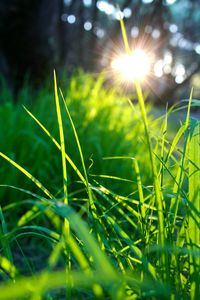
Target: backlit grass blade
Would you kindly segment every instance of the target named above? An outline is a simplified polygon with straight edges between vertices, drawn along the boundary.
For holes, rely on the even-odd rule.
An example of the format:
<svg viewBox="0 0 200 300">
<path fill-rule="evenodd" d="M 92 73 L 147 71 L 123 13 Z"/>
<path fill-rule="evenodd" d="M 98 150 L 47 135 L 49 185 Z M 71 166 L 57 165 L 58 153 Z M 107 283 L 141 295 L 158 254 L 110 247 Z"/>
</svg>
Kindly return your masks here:
<svg viewBox="0 0 200 300">
<path fill-rule="evenodd" d="M 158 233 L 158 242 L 162 245 L 166 244 L 165 243 L 165 233 L 164 226 L 163 205 L 163 197 L 161 192 L 161 188 L 159 180 L 159 174 L 157 170 L 155 159 L 151 143 L 151 139 L 148 126 L 148 121 L 145 107 L 143 95 L 142 90 L 140 84 L 140 82 L 136 80 L 134 83 L 136 88 L 139 103 L 141 111 L 142 118 L 144 126 L 147 142 L 149 154 L 153 176 L 156 203 L 158 216 L 158 220 L 159 224 L 158 223 L 159 228 Z M 131 107 L 133 107 L 133 105 L 130 101 Z"/>
<path fill-rule="evenodd" d="M 140 81 L 136 79 L 134 80 L 133 78 L 134 85 L 135 87 L 138 100 L 142 118 L 146 137 L 151 164 L 154 183 L 155 195 L 156 204 L 157 208 L 158 220 L 158 243 L 163 246 L 163 250 L 164 249 L 165 241 L 166 237 L 164 221 L 163 206 L 163 199 L 159 180 L 158 175 L 155 159 L 152 148 L 151 140 L 149 131 L 147 115 L 145 107 L 144 99 Z M 125 47 L 127 54 L 130 54 L 130 47 L 129 47 L 127 35 L 123 19 L 121 15 L 120 16 L 120 22 L 122 35 Z M 160 260 L 161 266 L 163 270 L 163 276 L 166 280 L 167 275 L 166 266 L 166 261 L 165 254 L 163 253 Z"/>
<path fill-rule="evenodd" d="M 39 126 L 51 140 L 60 151 L 61 151 L 61 147 L 59 143 L 56 140 L 46 128 L 30 111 L 24 106 L 23 106 L 25 110 L 29 115 Z M 65 153 L 65 157 L 66 159 L 77 174 L 81 181 L 87 186 L 87 184 L 84 177 L 81 173 L 78 168 L 71 159 L 68 155 L 69 154 Z"/>
<path fill-rule="evenodd" d="M 132 183 L 134 183 L 134 181 L 129 179 L 119 177 L 110 175 L 100 174 L 99 175 L 95 174 L 90 174 L 91 177 L 97 177 L 101 178 L 110 179 L 114 180 L 127 182 Z"/>
<path fill-rule="evenodd" d="M 185 174 L 184 172 L 185 160 L 187 152 L 187 148 L 189 143 L 188 141 L 189 139 L 189 135 L 188 128 L 190 124 L 190 111 L 191 107 L 193 90 L 191 90 L 188 107 L 186 119 L 184 124 L 182 125 L 174 139 L 172 143 L 172 145 L 168 153 L 167 158 L 168 159 L 171 155 L 178 142 L 182 135 L 183 133 L 185 136 L 185 138 L 183 150 L 181 157 L 181 161 L 179 166 L 178 167 L 176 178 L 174 182 L 173 193 L 177 196 L 171 200 L 170 207 L 170 212 L 173 216 L 171 226 L 172 230 L 172 234 L 174 233 L 175 227 L 176 219 L 178 211 L 180 199 L 181 186 L 182 186 Z"/>
<path fill-rule="evenodd" d="M 47 270 L 46 271 L 42 273 L 41 280 L 39 281 L 32 294 L 31 300 L 39 300 L 43 298 L 43 296 L 50 274 L 57 263 L 62 251 L 64 247 L 64 243 L 62 239 L 54 246 L 54 247 L 52 252 L 48 260 Z"/>
<path fill-rule="evenodd" d="M 139 248 L 135 246 L 131 240 L 126 232 L 121 228 L 120 227 L 112 218 L 108 217 L 108 219 L 109 221 L 116 230 L 121 237 L 123 240 L 124 238 L 125 243 L 130 246 L 130 248 L 136 256 L 136 259 L 137 257 L 139 263 L 143 264 L 144 267 L 154 279 L 156 278 L 156 272 L 154 268 L 147 260 L 143 255 Z"/>
<path fill-rule="evenodd" d="M 196 212 L 194 210 L 190 210 L 188 217 L 189 229 L 188 227 L 189 232 L 190 246 L 191 250 L 199 250 L 200 244 L 200 122 L 191 118 L 190 127 L 190 132 L 189 155 L 189 199 L 193 205 Z M 199 299 L 200 297 L 200 256 L 194 258 L 190 257 L 190 274 L 192 282 L 190 295 L 192 300 Z"/>
<path fill-rule="evenodd" d="M 11 188 L 22 192 L 29 196 L 31 196 L 32 199 L 31 199 L 20 201 L 15 202 L 7 205 L 3 207 L 3 211 L 13 210 L 20 206 L 21 207 L 22 207 L 28 204 L 32 206 L 28 211 L 27 211 L 18 219 L 17 224 L 18 226 L 22 226 L 29 222 L 34 220 L 38 216 L 44 213 L 45 213 L 53 224 L 54 224 L 55 228 L 59 228 L 60 224 L 60 220 L 58 216 L 57 216 L 52 212 L 50 208 L 51 208 L 52 202 L 37 194 L 31 192 L 27 190 L 19 188 L 14 186 L 6 185 L 0 185 L 1 186 L 3 186 Z"/>
<path fill-rule="evenodd" d="M 28 190 L 24 189 L 20 187 L 9 185 L 3 184 L 2 186 L 0 183 L 0 187 L 3 187 L 13 189 L 21 192 L 35 199 L 38 199 L 42 201 L 47 199 L 45 199 L 45 198 L 39 195 Z M 11 205 L 14 203 L 11 203 L 7 205 Z M 6 206 L 5 205 L 3 209 L 6 209 L 4 208 L 8 206 Z"/>
<path fill-rule="evenodd" d="M 1 152 L 0 151 L 0 156 L 6 160 L 12 165 L 16 168 L 21 172 L 35 184 L 39 189 L 43 191 L 43 193 L 49 197 L 51 199 L 53 199 L 53 195 L 41 184 L 39 180 L 38 180 L 25 169 L 17 163 L 7 156 Z"/>
<path fill-rule="evenodd" d="M 74 235 L 70 235 L 68 239 L 68 244 L 72 252 L 84 274 L 88 275 L 92 275 L 92 270 L 86 257 L 81 249 L 81 247 L 77 244 L 76 239 L 72 236 Z M 103 290 L 99 284 L 96 283 L 92 285 L 92 288 L 93 292 L 97 299 L 100 298 L 100 299 L 103 298 Z"/>
<path fill-rule="evenodd" d="M 18 226 L 22 226 L 33 220 L 38 216 L 43 215 L 41 214 L 46 214 L 49 219 L 56 229 L 60 228 L 60 219 L 51 209 L 52 204 L 51 203 L 47 204 L 42 203 L 38 203 L 34 205 L 33 206 L 33 207 L 24 213 L 19 219 L 17 223 Z"/>
<path fill-rule="evenodd" d="M 67 172 L 65 152 L 65 144 L 63 127 L 61 111 L 60 106 L 57 87 L 57 82 L 55 70 L 54 71 L 54 84 L 55 100 L 57 116 L 58 124 L 59 128 L 60 140 L 61 152 L 62 162 L 63 180 L 63 184 L 64 198 L 63 202 L 66 204 L 68 204 L 68 200 L 67 185 Z"/>
<path fill-rule="evenodd" d="M 142 286 L 136 273 L 134 276 L 122 276 L 122 275 L 117 278 L 113 278 L 110 274 L 99 272 L 101 273 L 96 272 L 92 275 L 85 274 L 81 271 L 72 271 L 71 275 L 73 279 L 74 285 L 78 288 L 85 288 L 89 289 L 97 282 L 101 284 L 108 290 L 113 288 L 119 285 L 124 279 L 132 285 L 138 288 Z M 46 271 L 42 272 L 42 273 L 32 277 L 23 277 L 19 279 L 16 283 L 8 283 L 0 287 L 1 291 L 0 295 L 0 299 L 3 300 L 19 299 L 28 298 L 29 299 L 38 283 L 41 282 L 46 274 Z M 44 292 L 62 288 L 66 287 L 65 286 L 65 273 L 63 270 L 49 273 L 44 288 Z M 155 284 L 155 287 L 163 296 L 166 292 L 166 290 L 162 288 L 162 286 L 158 284 Z M 152 281 L 148 280 L 144 285 L 144 289 L 148 290 L 148 288 L 152 287 Z M 69 288 L 69 283 L 67 283 L 67 287 Z"/>
<path fill-rule="evenodd" d="M 17 271 L 16 267 L 5 257 L 1 255 L 0 256 L 0 268 L 7 273 L 10 277 L 10 278 L 14 279 L 16 277 Z M 1 293 L 3 291 L 1 291 L 1 286 L 0 288 Z M 0 296 L 1 294 L 0 292 Z M 0 297 L 1 300 L 1 296 Z"/>
<path fill-rule="evenodd" d="M 88 227 L 84 221 L 80 218 L 78 214 L 74 212 L 71 208 L 65 205 L 61 205 L 61 203 L 57 204 L 55 202 L 55 212 L 57 212 L 60 216 L 68 218 L 70 221 L 71 226 L 76 233 L 79 238 L 83 241 L 88 252 L 92 256 L 94 260 L 94 264 L 96 265 L 96 269 L 100 271 L 100 270 L 104 269 L 108 275 L 109 273 L 111 277 L 112 277 L 116 275 L 114 270 L 104 253 L 101 251 L 98 245 L 92 236 L 91 237 L 90 231 Z"/>
<path fill-rule="evenodd" d="M 122 35 L 123 41 L 126 53 L 129 54 L 131 54 L 131 51 L 128 40 L 125 26 L 123 19 L 123 14 L 119 9 L 119 13 L 118 11 L 119 15 L 120 24 Z"/>
<path fill-rule="evenodd" d="M 190 116 L 191 104 L 192 104 L 193 88 L 190 93 L 190 95 L 188 105 L 187 114 L 185 122 L 180 128 L 177 133 L 175 137 L 174 138 L 168 153 L 166 159 L 167 160 L 171 155 L 178 143 L 181 137 L 184 133 L 188 127 L 189 126 Z"/>
<path fill-rule="evenodd" d="M 138 225 L 137 223 L 140 217 L 139 213 L 130 206 L 125 203 L 116 197 L 117 198 L 111 198 L 108 196 L 112 196 L 108 189 L 106 193 L 101 191 L 101 188 L 98 189 L 95 189 L 97 194 L 101 195 L 102 200 L 106 200 L 106 202 L 104 206 L 101 202 L 103 201 L 97 203 L 97 208 L 102 210 L 101 211 L 101 219 L 104 215 L 106 222 L 107 220 L 107 216 L 109 215 L 111 216 L 117 221 L 116 217 L 114 216 L 115 214 L 116 213 L 120 215 L 125 222 L 125 220 L 130 224 L 128 225 L 133 226 L 134 229 L 138 229 Z M 124 213 L 124 209 L 128 209 L 126 210 L 132 214 L 130 216 Z M 107 204 L 109 204 L 109 208 L 107 208 Z M 136 221 L 135 219 L 134 217 L 136 217 Z"/>
<path fill-rule="evenodd" d="M 60 89 L 61 96 L 63 100 L 64 106 L 65 104 L 65 109 L 67 113 L 68 117 L 70 121 L 71 127 L 72 127 L 75 138 L 77 145 L 81 160 L 82 165 L 85 178 L 85 181 L 87 186 L 87 190 L 89 198 L 91 209 L 93 209 L 95 210 L 92 193 L 92 191 L 89 184 L 87 172 L 86 170 L 84 158 L 81 146 L 78 135 L 77 131 L 72 118 L 65 100 L 63 94 L 61 90 Z"/>
<path fill-rule="evenodd" d="M 142 181 L 141 179 L 139 165 L 136 159 L 133 162 L 135 171 L 136 173 L 137 184 L 139 196 L 139 208 L 141 216 L 141 225 L 144 231 L 144 226 L 146 213 L 144 205 L 144 197 L 142 185 Z"/>
<path fill-rule="evenodd" d="M 163 186 L 164 174 L 164 166 L 162 162 L 163 161 L 164 161 L 165 145 L 165 138 L 167 133 L 168 123 L 168 113 L 166 110 L 165 116 L 162 127 L 162 131 L 161 144 L 161 151 L 160 156 L 161 156 L 160 173 L 160 183 L 161 187 Z"/>
<path fill-rule="evenodd" d="M 69 203 L 67 187 L 67 181 L 68 179 L 67 174 L 66 157 L 64 133 L 63 126 L 62 117 L 59 100 L 58 93 L 57 84 L 56 73 L 54 69 L 54 84 L 55 102 L 57 115 L 57 119 L 59 128 L 60 141 L 61 151 L 62 169 L 63 177 L 63 194 L 64 192 L 63 202 L 66 206 Z M 70 226 L 68 218 L 64 218 L 64 222 L 62 232 L 64 238 L 66 243 L 64 245 L 64 249 L 66 261 L 66 281 L 70 281 L 72 286 L 72 284 L 70 276 L 71 268 L 71 257 L 68 245 L 68 239 L 70 235 Z M 67 299 L 70 299 L 71 295 L 71 294 L 70 290 L 67 295 Z"/>
<path fill-rule="evenodd" d="M 88 195 L 89 199 L 90 206 L 93 218 L 94 218 L 94 223 L 97 237 L 100 243 L 102 249 L 104 248 L 102 240 L 98 231 L 96 227 L 97 225 L 97 223 L 99 223 L 95 205 L 94 202 L 92 193 L 92 189 L 90 188 L 90 184 L 89 184 L 87 172 L 86 170 L 84 158 L 81 146 L 76 128 L 75 127 L 73 120 L 70 113 L 63 95 L 61 90 L 60 89 L 61 96 L 63 100 L 68 117 L 70 121 L 71 126 L 74 134 L 78 149 L 81 160 L 82 165 L 85 178 L 85 181 Z"/>
<path fill-rule="evenodd" d="M 0 208 L 0 238 L 0 242 L 2 249 L 5 254 L 5 257 L 11 262 L 9 263 L 13 263 L 13 258 L 10 246 L 9 241 L 6 236 L 7 232 L 7 227 L 6 222 L 0 205 Z M 5 238 L 1 238 L 4 236 L 5 236 Z"/>
</svg>

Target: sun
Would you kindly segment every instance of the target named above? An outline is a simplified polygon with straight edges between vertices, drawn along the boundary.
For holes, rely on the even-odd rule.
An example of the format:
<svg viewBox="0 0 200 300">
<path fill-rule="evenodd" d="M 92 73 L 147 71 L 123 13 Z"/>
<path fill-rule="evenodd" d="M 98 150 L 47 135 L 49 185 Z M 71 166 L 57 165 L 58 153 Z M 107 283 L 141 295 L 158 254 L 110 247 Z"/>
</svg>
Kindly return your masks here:
<svg viewBox="0 0 200 300">
<path fill-rule="evenodd" d="M 137 79 L 138 80 L 144 80 L 146 77 L 150 72 L 150 65 L 151 65 L 149 56 L 147 54 L 144 50 L 138 48 L 134 50 L 131 54 L 124 54 L 114 58 L 111 64 L 112 69 L 120 76 L 123 81 L 130 81 L 130 82 Z"/>
</svg>

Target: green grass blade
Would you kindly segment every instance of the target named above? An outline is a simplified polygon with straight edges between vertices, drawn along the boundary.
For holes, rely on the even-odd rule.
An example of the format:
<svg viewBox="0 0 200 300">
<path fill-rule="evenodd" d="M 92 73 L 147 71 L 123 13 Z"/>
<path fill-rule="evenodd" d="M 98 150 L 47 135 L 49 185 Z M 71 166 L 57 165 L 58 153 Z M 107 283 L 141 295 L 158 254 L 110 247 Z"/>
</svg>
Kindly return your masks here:
<svg viewBox="0 0 200 300">
<path fill-rule="evenodd" d="M 60 140 L 61 152 L 62 162 L 63 180 L 63 184 L 64 198 L 63 202 L 66 204 L 68 204 L 68 200 L 67 183 L 67 173 L 66 160 L 65 153 L 66 155 L 65 146 L 64 133 L 62 119 L 61 111 L 60 106 L 57 87 L 57 82 L 55 70 L 54 71 L 54 84 L 55 100 L 57 116 L 58 124 L 59 128 Z"/>
<path fill-rule="evenodd" d="M 86 185 L 89 198 L 91 209 L 93 209 L 95 210 L 92 193 L 92 191 L 89 184 L 87 172 L 86 170 L 84 158 L 81 146 L 78 135 L 77 131 L 72 118 L 65 100 L 63 94 L 61 90 L 60 89 L 61 96 L 63 100 L 68 117 L 70 121 L 71 127 L 72 127 L 75 138 L 77 145 L 81 160 L 82 165 L 85 178 Z"/>
<path fill-rule="evenodd" d="M 165 138 L 167 133 L 168 123 L 168 113 L 166 109 L 165 117 L 163 122 L 162 131 L 161 148 L 161 152 L 160 157 L 161 155 L 160 173 L 160 183 L 161 187 L 163 186 L 164 172 L 164 166 L 162 162 L 164 160 L 165 144 Z"/>
<path fill-rule="evenodd" d="M 87 172 L 86 170 L 84 158 L 81 146 L 79 139 L 78 134 L 75 127 L 73 120 L 70 113 L 63 95 L 61 90 L 60 89 L 61 96 L 63 100 L 68 117 L 70 121 L 71 127 L 72 127 L 75 138 L 77 145 L 82 164 L 83 170 L 85 177 L 86 186 L 88 194 L 91 211 L 95 222 L 95 226 L 96 234 L 102 249 L 104 248 L 102 240 L 98 231 L 96 227 L 98 222 L 98 218 L 95 205 L 94 202 L 92 193 L 92 189 L 91 189 L 89 184 Z"/>
<path fill-rule="evenodd" d="M 2 157 L 21 172 L 35 184 L 39 189 L 43 191 L 43 193 L 49 197 L 50 199 L 54 199 L 54 196 L 43 186 L 39 180 L 38 180 L 25 169 L 7 156 L 1 152 L 0 151 L 0 156 Z M 28 221 L 39 211 L 37 207 L 35 206 L 33 206 L 33 207 L 31 210 L 27 212 L 19 219 L 18 224 L 20 226 L 21 226 Z M 51 221 L 51 218 L 56 227 L 59 226 L 59 220 L 55 214 L 54 216 L 51 210 L 47 208 L 45 212 Z"/>
<path fill-rule="evenodd" d="M 16 168 L 21 172 L 35 184 L 39 189 L 43 191 L 43 193 L 47 195 L 50 199 L 53 199 L 53 195 L 41 184 L 39 180 L 38 180 L 25 169 L 17 163 L 7 156 L 1 152 L 0 151 L 0 156 L 6 160 L 12 165 Z"/>
<path fill-rule="evenodd" d="M 173 141 L 170 148 L 167 156 L 166 159 L 167 160 L 171 155 L 178 143 L 181 137 L 184 133 L 188 127 L 189 126 L 190 114 L 191 106 L 192 102 L 193 90 L 193 88 L 190 93 L 190 97 L 189 98 L 187 114 L 185 122 L 180 128 L 177 133 L 173 140 Z"/>
<path fill-rule="evenodd" d="M 5 257 L 0 255 L 0 268 L 6 272 L 10 277 L 10 278 L 14 279 L 15 278 L 17 274 L 17 270 L 15 266 Z M 0 297 L 1 299 L 1 295 Z"/>
<path fill-rule="evenodd" d="M 150 135 L 149 130 L 147 115 L 145 105 L 144 98 L 140 82 L 138 79 L 133 80 L 138 100 L 142 118 L 146 137 L 148 148 L 151 164 L 154 184 L 155 194 L 155 198 L 157 207 L 158 221 L 158 243 L 164 248 L 166 236 L 164 221 L 163 206 L 163 196 L 161 192 L 161 190 L 158 173 L 156 165 L 155 159 L 152 148 L 151 139 Z M 127 54 L 130 54 L 130 47 L 129 47 L 127 35 L 123 19 L 120 16 L 120 20 L 121 30 L 124 42 L 125 47 Z M 166 280 L 167 275 L 166 264 L 166 259 L 164 253 L 161 255 L 160 262 L 163 276 Z M 130 103 L 133 108 L 133 105 L 131 101 Z"/>
<path fill-rule="evenodd" d="M 74 212 L 71 208 L 65 205 L 61 205 L 61 203 L 58 204 L 55 204 L 55 210 L 58 214 L 64 218 L 68 218 L 70 221 L 71 226 L 76 233 L 78 237 L 84 241 L 86 249 L 94 258 L 94 263 L 99 271 L 103 269 L 106 270 L 107 273 L 111 275 L 111 278 L 115 274 L 114 270 L 104 253 L 101 251 L 93 237 L 91 236 L 90 231 L 88 227 L 83 220 L 82 221 L 78 214 Z"/>
<path fill-rule="evenodd" d="M 171 199 L 170 208 L 170 212 L 173 216 L 172 222 L 171 225 L 172 234 L 174 233 L 176 220 L 179 206 L 181 189 L 183 182 L 185 174 L 184 170 L 187 151 L 188 146 L 189 144 L 188 139 L 189 141 L 189 134 L 188 129 L 190 124 L 189 122 L 192 99 L 193 90 L 191 90 L 188 107 L 187 114 L 185 122 L 181 127 L 178 132 L 173 141 L 171 147 L 167 156 L 167 160 L 170 157 L 177 144 L 179 140 L 184 133 L 185 137 L 185 140 L 183 150 L 181 157 L 181 161 L 179 166 L 178 167 L 176 178 L 174 182 L 173 193 L 176 194 L 176 197 Z"/>
<path fill-rule="evenodd" d="M 67 206 L 69 202 L 68 198 L 67 181 L 68 180 L 67 173 L 66 158 L 65 143 L 63 126 L 62 117 L 59 100 L 58 93 L 57 84 L 56 73 L 54 69 L 54 84 L 55 102 L 57 115 L 57 119 L 59 128 L 60 139 L 61 153 L 62 166 L 63 178 L 63 193 L 64 191 L 63 203 Z M 68 245 L 68 241 L 70 234 L 70 226 L 68 218 L 64 218 L 64 220 L 62 232 L 65 242 L 64 246 L 64 250 L 66 261 L 66 281 L 68 281 L 72 283 L 70 278 L 71 266 L 71 257 Z M 67 293 L 67 299 L 70 299 L 71 292 L 69 290 L 69 293 Z"/>
<path fill-rule="evenodd" d="M 46 128 L 25 106 L 23 106 L 25 110 L 28 114 L 38 125 L 51 140 L 60 151 L 61 151 L 61 147 L 60 145 L 56 140 L 50 133 Z M 68 153 L 65 153 L 65 157 L 68 162 L 77 174 L 80 179 L 84 184 L 86 187 L 87 185 L 87 184 L 84 177 L 81 173 L 78 168 L 75 164 L 67 154 Z"/>
<path fill-rule="evenodd" d="M 120 25 L 122 34 L 123 42 L 125 47 L 125 51 L 126 51 L 128 55 L 129 53 L 130 55 L 131 51 L 128 40 L 125 26 L 123 19 L 123 14 L 119 9 Z"/>
<path fill-rule="evenodd" d="M 189 155 L 189 200 L 193 205 L 197 212 L 191 210 L 188 217 L 189 228 L 188 229 L 191 250 L 199 250 L 200 242 L 200 226 L 199 228 L 200 220 L 200 169 L 199 171 L 200 165 L 200 124 L 198 120 L 191 119 L 190 128 L 190 132 Z M 200 278 L 200 255 L 196 258 L 190 258 L 190 273 L 192 281 L 191 290 L 190 296 L 192 300 L 199 299 L 200 297 L 200 284 L 199 286 Z M 195 167 L 197 165 L 198 169 Z"/>
<path fill-rule="evenodd" d="M 6 223 L 2 210 L 1 205 L 0 208 L 0 220 L 1 224 L 0 231 L 0 240 L 2 247 L 4 254 L 5 252 L 5 257 L 11 262 L 9 263 L 13 263 L 13 258 L 12 253 L 10 247 L 9 240 L 5 237 L 5 239 L 1 237 L 4 236 L 2 235 L 6 236 L 7 232 L 7 227 Z"/>
<path fill-rule="evenodd" d="M 120 275 L 118 278 L 114 278 L 105 272 L 101 273 L 96 272 L 92 275 L 87 275 L 83 272 L 73 271 L 71 275 L 75 286 L 78 288 L 85 288 L 90 289 L 97 282 L 105 286 L 108 290 L 120 285 L 123 280 L 124 279 L 134 286 L 139 287 L 140 285 L 139 279 L 137 275 L 124 277 Z M 1 300 L 23 299 L 24 297 L 29 299 L 38 283 L 41 282 L 46 275 L 46 271 L 31 277 L 23 277 L 17 280 L 16 284 L 12 283 L 8 283 L 0 287 L 1 290 L 0 297 Z M 46 282 L 45 281 L 44 292 L 65 287 L 65 271 L 58 271 L 56 272 L 52 272 L 48 274 Z M 152 281 L 147 282 L 145 286 L 144 284 L 144 288 L 150 288 L 152 285 Z M 161 286 L 157 285 L 156 288 L 161 288 Z M 68 281 L 67 287 L 70 288 Z M 162 293 L 166 292 L 166 290 L 163 290 Z"/>
<path fill-rule="evenodd" d="M 116 230 L 121 237 L 126 243 L 126 244 L 130 246 L 130 248 L 136 256 L 137 258 L 144 267 L 149 273 L 153 278 L 156 278 L 156 273 L 155 269 L 147 260 L 143 255 L 140 249 L 134 245 L 132 241 L 131 241 L 129 237 L 126 233 L 113 219 L 109 217 L 109 221 Z"/>
</svg>

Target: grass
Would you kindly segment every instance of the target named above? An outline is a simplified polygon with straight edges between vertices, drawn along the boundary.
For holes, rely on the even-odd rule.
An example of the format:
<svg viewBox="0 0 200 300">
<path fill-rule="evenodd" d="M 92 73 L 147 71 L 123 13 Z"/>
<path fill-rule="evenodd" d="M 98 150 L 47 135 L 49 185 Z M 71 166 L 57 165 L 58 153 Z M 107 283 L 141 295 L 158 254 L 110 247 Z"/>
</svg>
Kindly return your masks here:
<svg viewBox="0 0 200 300">
<path fill-rule="evenodd" d="M 0 230 L 0 245 L 1 249 L 0 268 L 1 283 L 0 290 L 0 299 L 171 299 L 199 299 L 200 295 L 199 285 L 200 263 L 199 234 L 200 177 L 199 144 L 199 121 L 190 118 L 190 111 L 193 100 L 191 91 L 185 120 L 172 140 L 167 138 L 173 134 L 168 130 L 169 111 L 161 118 L 154 121 L 147 113 L 142 91 L 138 81 L 136 85 L 139 107 L 130 105 L 125 97 L 114 90 L 109 91 L 103 87 L 103 77 L 96 78 L 82 73 L 75 75 L 67 85 L 66 95 L 58 90 L 56 76 L 54 72 L 54 90 L 55 106 L 47 88 L 39 92 L 37 101 L 29 109 L 25 105 L 25 110 L 7 101 L 1 105 L 1 113 L 5 130 L 0 132 L 6 141 L 1 148 L 1 174 L 5 174 L 1 189 Z M 125 43 L 128 52 L 125 29 L 121 20 Z M 195 104 L 200 105 L 196 99 Z"/>
<path fill-rule="evenodd" d="M 188 148 L 190 162 L 189 165 L 189 185 L 190 213 L 188 217 L 188 233 L 189 243 L 192 251 L 199 250 L 200 241 L 199 228 L 200 221 L 199 217 L 200 205 L 200 175 L 199 171 L 200 167 L 200 149 L 199 145 L 200 127 L 199 123 L 194 120 L 192 120 L 191 124 L 189 146 L 189 150 Z M 200 257 L 196 257 L 194 258 L 191 254 L 190 258 L 190 262 L 191 266 L 190 271 L 192 277 L 197 279 L 192 282 L 191 291 L 191 299 L 198 299 L 200 296 L 199 278 L 200 270 Z"/>
<path fill-rule="evenodd" d="M 95 78 L 91 75 L 87 75 L 81 72 L 77 72 L 68 83 L 61 83 L 63 94 L 67 101 L 68 108 L 77 130 L 84 155 L 85 167 L 88 173 L 108 187 L 111 183 L 115 190 L 126 195 L 132 191 L 134 182 L 127 182 L 122 185 L 120 180 L 98 177 L 96 175 L 113 175 L 134 181 L 130 164 L 130 161 L 124 161 L 123 166 L 116 161 L 107 161 L 102 158 L 112 156 L 130 156 L 139 157 L 141 150 L 144 154 L 143 161 L 147 161 L 147 154 L 146 147 L 142 139 L 143 134 L 143 129 L 142 125 L 138 120 L 138 107 L 135 105 L 135 112 L 132 112 L 126 97 L 114 89 L 109 90 L 103 87 L 104 80 L 103 75 Z M 56 147 L 53 143 L 49 143 L 49 139 L 39 128 L 37 124 L 30 119 L 24 111 L 22 105 L 25 105 L 31 112 L 46 128 L 57 141 L 59 140 L 59 133 L 58 128 L 55 124 L 56 114 L 52 101 L 53 96 L 52 89 L 45 85 L 44 88 L 34 94 L 22 91 L 16 104 L 14 104 L 11 97 L 5 89 L 1 91 L 0 124 L 1 128 L 0 137 L 3 142 L 1 146 L 1 151 L 24 167 L 44 184 L 46 188 L 51 189 L 55 194 L 62 185 L 62 167 L 59 163 L 59 158 Z M 63 117 L 63 127 L 66 128 L 67 142 L 67 154 L 79 168 L 83 174 L 83 169 L 79 151 L 75 151 L 77 144 L 69 118 L 66 113 Z M 23 188 L 35 192 L 28 180 L 13 169 L 7 172 L 7 165 L 2 162 L 2 166 L 0 172 L 2 179 L 0 184 L 11 184 L 20 187 L 23 181 Z M 0 195 L 1 199 L 7 198 L 6 203 L 13 198 L 23 199 L 23 194 L 0 188 Z M 69 192 L 76 188 L 73 187 L 75 181 L 80 180 L 73 167 L 69 166 L 68 186 Z M 143 171 L 143 180 L 145 184 L 149 181 L 149 173 L 150 164 Z M 60 108 L 64 109 L 64 105 L 62 100 Z M 25 85 L 24 90 L 29 90 Z M 137 139 L 139 133 L 141 139 Z M 134 126 L 135 130 L 131 130 Z"/>
</svg>

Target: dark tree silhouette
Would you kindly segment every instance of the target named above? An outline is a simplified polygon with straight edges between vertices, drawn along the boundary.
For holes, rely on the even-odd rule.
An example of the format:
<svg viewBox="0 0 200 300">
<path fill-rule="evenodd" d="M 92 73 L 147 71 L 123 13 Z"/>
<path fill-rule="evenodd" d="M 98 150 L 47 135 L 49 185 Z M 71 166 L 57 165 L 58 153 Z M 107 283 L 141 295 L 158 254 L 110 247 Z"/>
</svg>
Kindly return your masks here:
<svg viewBox="0 0 200 300">
<path fill-rule="evenodd" d="M 15 85 L 16 90 L 19 88 L 26 73 L 37 81 L 44 77 L 46 71 L 53 67 L 57 63 L 59 50 L 59 39 L 60 10 L 59 1 L 61 6 L 62 1 L 54 0 L 34 0 L 30 1 L 22 0 L 12 0 L 8 1 L 3 1 L 0 10 L 1 19 L 0 30 L 0 49 L 3 59 L 6 63 Z"/>
</svg>

